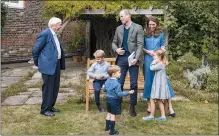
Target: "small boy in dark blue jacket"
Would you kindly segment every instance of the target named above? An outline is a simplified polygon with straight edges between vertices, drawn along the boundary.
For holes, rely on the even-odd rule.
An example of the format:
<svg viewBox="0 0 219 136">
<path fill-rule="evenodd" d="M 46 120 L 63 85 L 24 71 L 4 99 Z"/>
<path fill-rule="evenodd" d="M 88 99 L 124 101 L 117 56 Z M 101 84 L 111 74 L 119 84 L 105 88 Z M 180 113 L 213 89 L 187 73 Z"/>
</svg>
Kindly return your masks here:
<svg viewBox="0 0 219 136">
<path fill-rule="evenodd" d="M 108 78 L 103 87 L 103 92 L 104 90 L 107 94 L 106 93 L 107 101 L 107 111 L 108 111 L 106 119 L 106 124 L 105 131 L 109 131 L 110 129 L 110 135 L 117 135 L 120 133 L 114 129 L 115 127 L 115 120 L 116 116 L 114 115 L 117 115 L 121 114 L 121 108 L 120 110 L 121 101 L 120 103 L 121 99 L 122 96 L 126 96 L 134 93 L 134 90 L 132 90 L 128 92 L 122 92 L 121 88 L 121 84 L 119 83 L 117 79 L 120 78 L 121 73 L 120 72 L 120 67 L 115 65 L 108 67 L 108 75 L 112 78 Z"/>
</svg>

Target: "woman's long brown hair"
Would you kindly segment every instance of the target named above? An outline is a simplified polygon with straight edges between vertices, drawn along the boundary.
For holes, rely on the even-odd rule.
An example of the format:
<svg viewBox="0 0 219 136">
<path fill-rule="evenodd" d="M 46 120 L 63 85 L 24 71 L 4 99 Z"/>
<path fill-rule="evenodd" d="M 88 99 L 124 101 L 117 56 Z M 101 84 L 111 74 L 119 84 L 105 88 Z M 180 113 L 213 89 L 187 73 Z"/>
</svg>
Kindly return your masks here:
<svg viewBox="0 0 219 136">
<path fill-rule="evenodd" d="M 160 26 L 159 23 L 158 19 L 156 17 L 152 16 L 148 17 L 147 21 L 145 23 L 145 33 L 146 37 L 151 37 L 153 35 L 156 37 L 158 37 L 163 31 Z M 150 27 L 149 29 L 149 21 L 152 21 L 156 23 L 157 25 L 154 31 L 151 31 Z"/>
</svg>

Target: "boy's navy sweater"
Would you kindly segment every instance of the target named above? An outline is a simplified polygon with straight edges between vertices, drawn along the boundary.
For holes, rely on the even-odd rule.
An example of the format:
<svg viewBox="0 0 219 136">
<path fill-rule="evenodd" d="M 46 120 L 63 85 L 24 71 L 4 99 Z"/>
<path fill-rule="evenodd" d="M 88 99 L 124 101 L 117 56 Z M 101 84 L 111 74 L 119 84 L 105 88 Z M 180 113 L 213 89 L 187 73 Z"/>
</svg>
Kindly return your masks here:
<svg viewBox="0 0 219 136">
<path fill-rule="evenodd" d="M 129 93 L 127 92 L 122 92 L 121 87 L 121 85 L 116 78 L 109 78 L 111 79 L 107 79 L 107 82 L 106 80 L 105 84 L 103 88 L 103 91 L 107 92 L 107 98 L 119 99 L 120 97 L 129 95 Z"/>
</svg>

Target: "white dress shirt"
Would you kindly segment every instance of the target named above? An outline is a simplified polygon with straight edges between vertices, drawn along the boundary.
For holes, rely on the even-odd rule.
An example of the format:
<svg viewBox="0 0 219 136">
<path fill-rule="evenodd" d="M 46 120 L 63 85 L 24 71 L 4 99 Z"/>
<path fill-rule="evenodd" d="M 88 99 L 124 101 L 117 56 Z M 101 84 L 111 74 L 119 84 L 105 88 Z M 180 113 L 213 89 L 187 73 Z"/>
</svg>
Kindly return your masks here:
<svg viewBox="0 0 219 136">
<path fill-rule="evenodd" d="M 132 22 L 132 20 L 128 26 L 126 26 L 124 25 L 125 28 L 128 29 L 131 27 Z"/>
<path fill-rule="evenodd" d="M 51 31 L 54 39 L 55 41 L 56 46 L 58 53 L 58 59 L 61 59 L 61 50 L 59 41 L 56 33 L 50 28 Z"/>
</svg>

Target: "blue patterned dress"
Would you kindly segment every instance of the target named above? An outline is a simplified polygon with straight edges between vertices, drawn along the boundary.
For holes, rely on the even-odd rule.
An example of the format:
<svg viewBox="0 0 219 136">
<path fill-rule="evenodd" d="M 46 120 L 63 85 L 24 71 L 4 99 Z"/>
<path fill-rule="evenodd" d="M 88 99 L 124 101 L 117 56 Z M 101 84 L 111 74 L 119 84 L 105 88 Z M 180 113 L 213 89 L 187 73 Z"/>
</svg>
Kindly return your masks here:
<svg viewBox="0 0 219 136">
<path fill-rule="evenodd" d="M 151 94 L 152 82 L 153 82 L 154 74 L 155 74 L 153 70 L 152 72 L 150 69 L 150 65 L 153 60 L 153 57 L 148 54 L 145 53 L 144 56 L 144 86 L 143 99 L 149 99 Z M 159 49 L 164 48 L 165 41 L 165 37 L 164 33 L 161 33 L 158 37 L 154 37 L 154 35 L 153 34 L 150 38 L 146 37 L 144 39 L 144 48 L 147 50 L 152 50 L 154 51 Z M 174 94 L 171 86 L 169 80 L 168 81 L 168 86 L 169 84 L 171 98 L 174 97 Z"/>
</svg>

